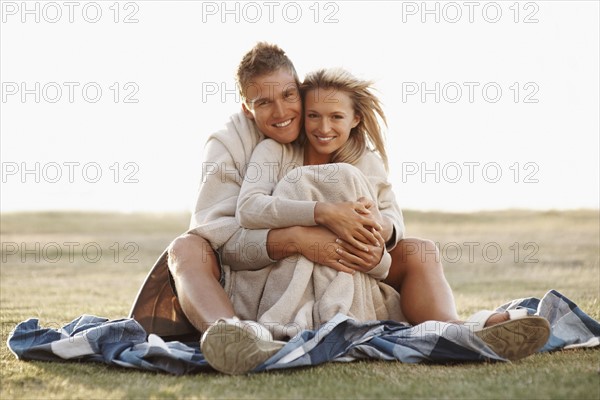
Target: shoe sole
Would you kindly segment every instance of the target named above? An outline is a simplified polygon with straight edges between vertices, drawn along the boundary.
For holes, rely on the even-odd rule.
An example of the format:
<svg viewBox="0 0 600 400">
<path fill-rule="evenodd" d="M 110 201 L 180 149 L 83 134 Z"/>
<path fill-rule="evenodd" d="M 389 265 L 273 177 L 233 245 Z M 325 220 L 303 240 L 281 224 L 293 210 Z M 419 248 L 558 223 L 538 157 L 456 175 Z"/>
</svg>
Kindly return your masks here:
<svg viewBox="0 0 600 400">
<path fill-rule="evenodd" d="M 536 352 L 546 344 L 550 335 L 550 326 L 548 322 L 545 318 L 535 316 L 531 316 L 522 319 L 512 320 L 489 327 L 474 333 L 480 338 L 498 355 L 509 360 L 514 361 L 524 358 Z"/>
<path fill-rule="evenodd" d="M 209 328 L 202 338 L 201 345 L 201 350 L 206 360 L 214 369 L 227 374 L 242 374 L 250 372 L 263 363 L 275 354 L 283 347 L 285 343 L 281 342 L 263 340 L 257 336 L 251 328 L 223 323 L 216 323 Z"/>
</svg>

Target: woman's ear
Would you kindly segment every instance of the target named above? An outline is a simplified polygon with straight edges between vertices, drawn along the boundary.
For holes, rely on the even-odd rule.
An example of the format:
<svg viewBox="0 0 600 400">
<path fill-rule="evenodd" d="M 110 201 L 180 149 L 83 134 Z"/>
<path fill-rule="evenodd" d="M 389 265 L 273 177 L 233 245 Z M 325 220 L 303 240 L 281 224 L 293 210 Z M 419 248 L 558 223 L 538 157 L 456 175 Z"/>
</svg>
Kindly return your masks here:
<svg viewBox="0 0 600 400">
<path fill-rule="evenodd" d="M 357 114 L 355 113 L 352 125 L 352 128 L 354 128 L 360 123 L 361 119 L 361 117 Z"/>
<path fill-rule="evenodd" d="M 242 109 L 246 117 L 251 120 L 254 120 L 254 115 L 251 110 L 247 107 L 245 102 L 242 102 Z"/>
</svg>

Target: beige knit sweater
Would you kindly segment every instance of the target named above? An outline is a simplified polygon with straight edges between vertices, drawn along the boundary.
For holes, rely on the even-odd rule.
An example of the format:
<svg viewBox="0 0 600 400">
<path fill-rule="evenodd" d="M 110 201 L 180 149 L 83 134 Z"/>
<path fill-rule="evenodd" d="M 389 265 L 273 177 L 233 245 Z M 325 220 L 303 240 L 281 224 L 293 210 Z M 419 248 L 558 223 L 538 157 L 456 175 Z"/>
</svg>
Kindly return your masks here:
<svg viewBox="0 0 600 400">
<path fill-rule="evenodd" d="M 315 226 L 314 209 L 317 201 L 307 200 L 297 200 L 271 196 L 277 184 L 288 174 L 286 179 L 298 182 L 301 178 L 298 173 L 292 172 L 297 168 L 303 166 L 303 149 L 300 145 L 289 144 L 283 145 L 271 139 L 265 139 L 257 145 L 248 164 L 247 172 L 238 198 L 236 215 L 239 225 L 249 229 L 280 228 L 295 226 Z M 402 213 L 397 203 L 381 159 L 372 151 L 367 151 L 354 166 L 365 176 L 375 191 L 377 205 L 382 215 L 387 217 L 393 222 L 394 234 L 386 249 L 391 250 L 404 235 L 404 226 Z M 329 164 L 315 170 L 320 176 L 315 177 L 323 187 L 331 186 L 342 191 L 338 178 L 339 170 L 338 164 Z"/>
<path fill-rule="evenodd" d="M 205 146 L 202 180 L 189 231 L 201 235 L 210 241 L 212 248 L 219 250 L 225 275 L 238 272 L 242 275 L 247 275 L 246 279 L 226 280 L 226 290 L 230 297 L 234 295 L 237 305 L 236 312 L 241 316 L 258 316 L 258 305 L 253 300 L 256 293 L 255 288 L 265 286 L 269 271 L 263 267 L 273 264 L 266 251 L 266 241 L 268 229 L 249 230 L 241 228 L 235 217 L 236 205 L 242 182 L 253 151 L 257 145 L 264 137 L 256 128 L 254 123 L 241 112 L 232 116 L 224 129 L 210 136 Z M 149 273 L 132 307 L 130 315 L 140 322 L 148 332 L 166 336 L 183 334 L 195 331 L 186 319 L 176 298 L 170 289 L 166 250 Z M 400 216 L 399 223 L 394 224 L 398 239 L 402 236 L 403 228 Z M 251 297 L 245 302 L 245 296 Z"/>
<path fill-rule="evenodd" d="M 318 265 L 301 256 L 291 257 L 281 260 L 258 271 L 229 271 L 225 266 L 226 288 L 237 314 L 242 318 L 257 320 L 270 328 L 276 338 L 285 339 L 304 329 L 315 329 L 340 312 L 359 320 L 391 319 L 403 320 L 398 293 L 390 287 L 379 281 L 388 274 L 391 258 L 386 252 L 380 264 L 367 274 L 359 273 L 352 275 L 336 271 L 331 268 Z M 348 201 L 364 196 L 376 201 L 382 214 L 391 216 L 396 232 L 394 244 L 403 236 L 403 225 L 401 212 L 396 203 L 381 161 L 374 153 L 368 151 L 358 164 L 362 169 L 346 164 L 332 164 L 302 167 L 303 155 L 302 148 L 292 145 L 282 145 L 270 139 L 266 139 L 257 146 L 249 163 L 238 202 L 237 219 L 245 226 L 251 228 L 274 228 L 298 225 L 314 225 L 314 206 L 317 201 Z"/>
<path fill-rule="evenodd" d="M 206 142 L 202 168 L 202 180 L 197 197 L 195 209 L 190 222 L 190 231 L 201 236 L 209 241 L 213 249 L 220 251 L 222 263 L 236 270 L 259 269 L 273 262 L 268 255 L 266 248 L 268 229 L 242 229 L 235 218 L 237 200 L 247 167 L 253 151 L 264 135 L 256 129 L 255 123 L 240 112 L 231 116 L 225 128 L 209 136 Z M 239 250 L 248 248 L 256 249 L 252 254 Z"/>
</svg>

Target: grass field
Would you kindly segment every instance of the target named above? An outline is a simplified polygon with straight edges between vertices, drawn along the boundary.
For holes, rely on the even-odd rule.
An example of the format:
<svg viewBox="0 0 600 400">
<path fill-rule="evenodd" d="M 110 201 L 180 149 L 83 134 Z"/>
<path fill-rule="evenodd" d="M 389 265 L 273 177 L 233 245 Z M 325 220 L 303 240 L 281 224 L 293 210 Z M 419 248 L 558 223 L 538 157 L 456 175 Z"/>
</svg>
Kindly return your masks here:
<svg viewBox="0 0 600 400">
<path fill-rule="evenodd" d="M 237 377 L 208 373 L 179 377 L 83 363 L 18 362 L 4 344 L 15 324 L 30 317 L 39 318 L 43 326 L 60 327 L 83 313 L 114 318 L 126 317 L 139 286 L 156 258 L 171 240 L 187 228 L 188 215 L 70 213 L 14 213 L 1 215 L 2 253 L 0 315 L 2 343 L 0 353 L 1 399 L 106 398 L 329 398 L 517 398 L 600 399 L 600 349 L 594 349 L 538 354 L 516 363 L 499 364 L 411 365 L 392 362 L 359 362 Z M 409 235 L 427 238 L 438 243 L 448 279 L 454 290 L 459 312 L 462 318 L 479 309 L 495 307 L 511 299 L 532 296 L 541 298 L 548 289 L 556 289 L 570 298 L 596 319 L 600 319 L 600 219 L 598 211 L 583 210 L 566 212 L 507 211 L 467 214 L 404 212 Z"/>
</svg>

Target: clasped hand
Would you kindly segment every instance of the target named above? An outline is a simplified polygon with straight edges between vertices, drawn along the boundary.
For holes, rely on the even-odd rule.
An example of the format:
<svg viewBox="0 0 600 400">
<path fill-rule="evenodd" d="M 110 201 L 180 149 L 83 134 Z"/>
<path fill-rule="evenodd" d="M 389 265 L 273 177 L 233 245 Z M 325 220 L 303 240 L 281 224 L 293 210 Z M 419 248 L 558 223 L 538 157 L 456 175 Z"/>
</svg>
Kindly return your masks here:
<svg viewBox="0 0 600 400">
<path fill-rule="evenodd" d="M 349 201 L 337 203 L 331 203 L 319 202 L 315 208 L 315 222 L 329 229 L 315 231 L 319 237 L 319 251 L 313 253 L 311 259 L 316 262 L 344 272 L 353 273 L 355 271 L 368 272 L 380 263 L 385 246 L 385 241 L 382 235 L 382 217 L 374 203 L 366 198 L 361 198 L 354 202 Z"/>
</svg>

